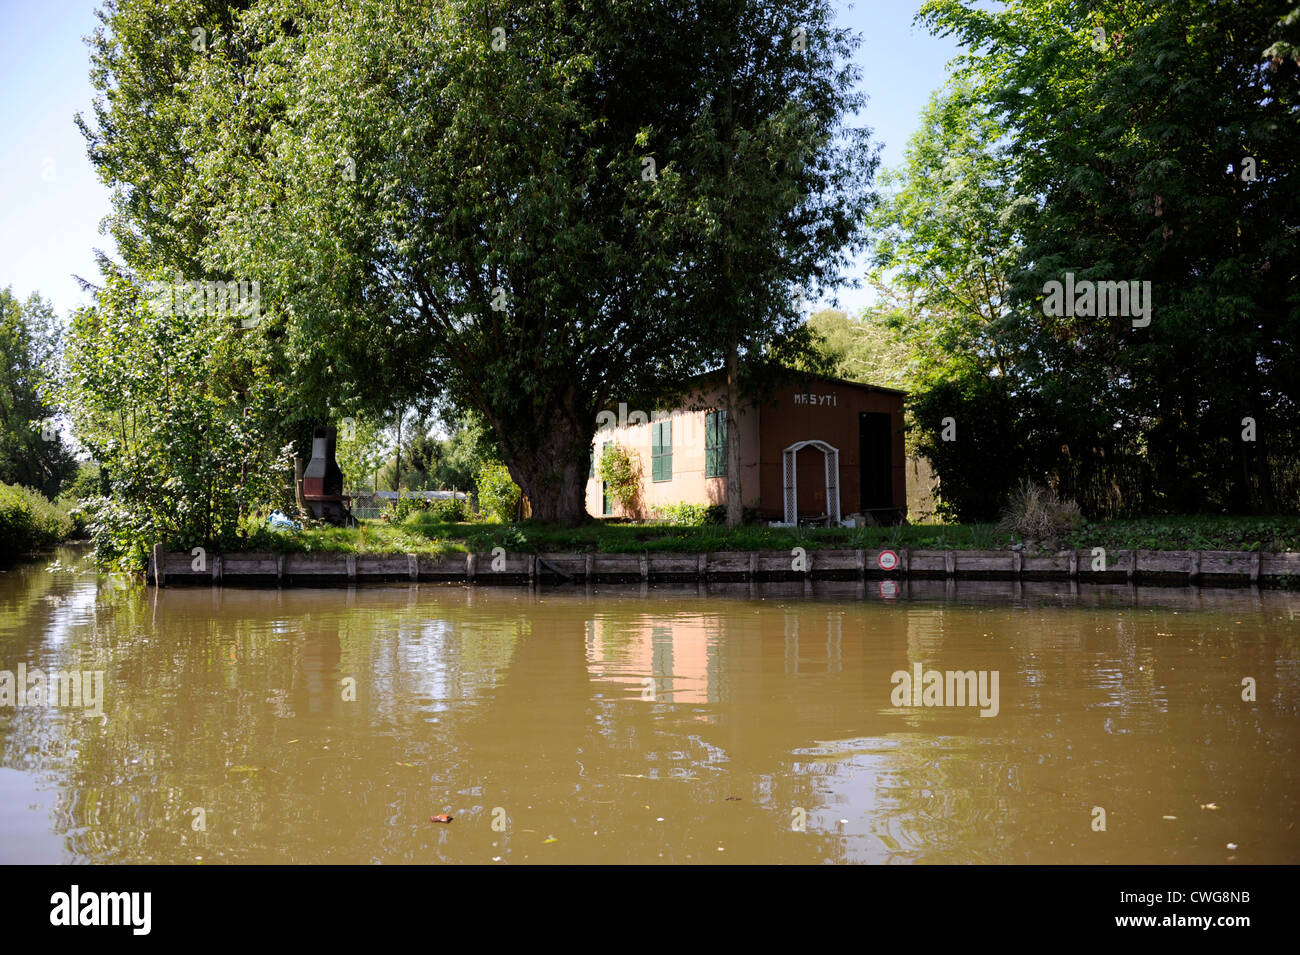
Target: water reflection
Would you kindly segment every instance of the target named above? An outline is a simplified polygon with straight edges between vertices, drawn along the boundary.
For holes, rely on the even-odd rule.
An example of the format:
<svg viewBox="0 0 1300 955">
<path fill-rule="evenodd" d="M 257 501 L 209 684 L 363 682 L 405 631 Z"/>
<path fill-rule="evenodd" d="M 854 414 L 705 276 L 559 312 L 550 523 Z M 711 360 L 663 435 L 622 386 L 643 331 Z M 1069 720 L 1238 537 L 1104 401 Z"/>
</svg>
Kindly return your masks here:
<svg viewBox="0 0 1300 955">
<path fill-rule="evenodd" d="M 0 861 L 237 862 L 1146 862 L 1296 862 L 1297 594 L 1242 591 L 1197 592 L 1041 585 L 909 583 L 882 598 L 876 583 L 638 588 L 478 589 L 416 585 L 328 590 L 147 590 L 102 577 L 64 553 L 55 573 L 33 564 L 0 575 L 0 671 L 17 665 L 106 670 L 105 720 L 53 708 L 0 708 Z M 983 719 L 975 707 L 895 707 L 890 674 L 922 668 L 1000 673 L 999 715 Z M 1107 808 L 1108 832 L 1090 830 L 1092 807 Z M 1242 701 L 1241 679 L 1257 680 L 1257 701 Z M 429 815 L 453 814 L 450 826 L 430 825 Z"/>
</svg>

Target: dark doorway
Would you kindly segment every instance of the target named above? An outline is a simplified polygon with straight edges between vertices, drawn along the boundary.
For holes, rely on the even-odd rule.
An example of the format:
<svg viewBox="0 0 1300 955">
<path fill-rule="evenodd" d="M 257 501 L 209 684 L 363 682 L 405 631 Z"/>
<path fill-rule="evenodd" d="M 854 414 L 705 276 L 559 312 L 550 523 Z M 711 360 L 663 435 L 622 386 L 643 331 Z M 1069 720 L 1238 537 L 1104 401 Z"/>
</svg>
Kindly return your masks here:
<svg viewBox="0 0 1300 955">
<path fill-rule="evenodd" d="M 860 444 L 859 451 L 860 473 L 860 509 L 865 512 L 870 510 L 891 508 L 895 506 L 892 488 L 892 438 L 891 415 L 887 413 L 861 412 L 860 417 Z"/>
</svg>

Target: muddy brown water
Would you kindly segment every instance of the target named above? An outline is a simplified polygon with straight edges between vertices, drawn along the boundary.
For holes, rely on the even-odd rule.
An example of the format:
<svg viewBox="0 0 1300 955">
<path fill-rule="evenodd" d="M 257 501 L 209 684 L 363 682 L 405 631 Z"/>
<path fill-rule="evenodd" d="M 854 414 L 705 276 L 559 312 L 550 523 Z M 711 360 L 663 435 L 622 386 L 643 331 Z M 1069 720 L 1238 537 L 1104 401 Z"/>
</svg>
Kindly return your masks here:
<svg viewBox="0 0 1300 955">
<path fill-rule="evenodd" d="M 510 588 L 410 584 L 310 590 L 147 588 L 97 574 L 71 549 L 0 574 L 0 862 L 331 863 L 1296 863 L 1300 858 L 1296 792 L 1300 791 L 1300 593 L 944 582 Z M 102 671 L 102 697 L 52 706 L 30 698 L 32 673 L 85 673 L 88 694 Z M 15 706 L 20 664 L 29 696 Z"/>
</svg>

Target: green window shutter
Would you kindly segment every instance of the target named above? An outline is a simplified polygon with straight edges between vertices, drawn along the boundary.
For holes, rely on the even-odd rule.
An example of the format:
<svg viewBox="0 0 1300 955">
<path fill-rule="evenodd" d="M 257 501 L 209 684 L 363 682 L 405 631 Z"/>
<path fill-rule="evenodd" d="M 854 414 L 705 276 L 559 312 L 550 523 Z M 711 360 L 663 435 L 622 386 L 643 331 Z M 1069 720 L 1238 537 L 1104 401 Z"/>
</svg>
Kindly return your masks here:
<svg viewBox="0 0 1300 955">
<path fill-rule="evenodd" d="M 651 453 L 652 459 L 652 481 L 657 482 L 672 481 L 672 424 L 670 419 L 651 423 L 652 443 Z"/>
<path fill-rule="evenodd" d="M 725 477 L 727 470 L 727 440 L 726 411 L 706 412 L 705 423 L 705 477 Z"/>
</svg>

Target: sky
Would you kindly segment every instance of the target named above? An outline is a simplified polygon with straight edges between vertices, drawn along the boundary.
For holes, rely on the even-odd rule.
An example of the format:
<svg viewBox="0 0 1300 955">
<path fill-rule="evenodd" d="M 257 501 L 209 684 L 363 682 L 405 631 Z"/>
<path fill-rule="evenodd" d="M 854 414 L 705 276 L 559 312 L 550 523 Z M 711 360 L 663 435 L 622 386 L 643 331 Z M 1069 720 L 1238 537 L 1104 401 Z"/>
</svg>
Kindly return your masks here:
<svg viewBox="0 0 1300 955">
<path fill-rule="evenodd" d="M 82 39 L 96 27 L 94 0 L 0 0 L 0 151 L 0 237 L 0 288 L 8 286 L 22 299 L 37 291 L 64 317 L 90 299 L 77 285 L 74 274 L 97 282 L 94 249 L 116 253 L 112 239 L 98 230 L 109 209 L 109 195 L 87 158 L 84 140 L 73 121 L 79 111 L 89 116 L 93 95 L 88 76 L 88 50 Z M 921 0 L 859 0 L 855 3 L 839 2 L 840 22 L 865 36 L 856 58 L 863 71 L 862 88 L 871 97 L 861 121 L 873 129 L 876 141 L 883 143 L 883 165 L 898 165 L 930 94 L 944 82 L 948 61 L 958 53 L 951 39 L 934 37 L 911 23 Z M 839 306 L 855 313 L 871 301 L 869 290 L 848 290 L 840 293 Z"/>
</svg>

